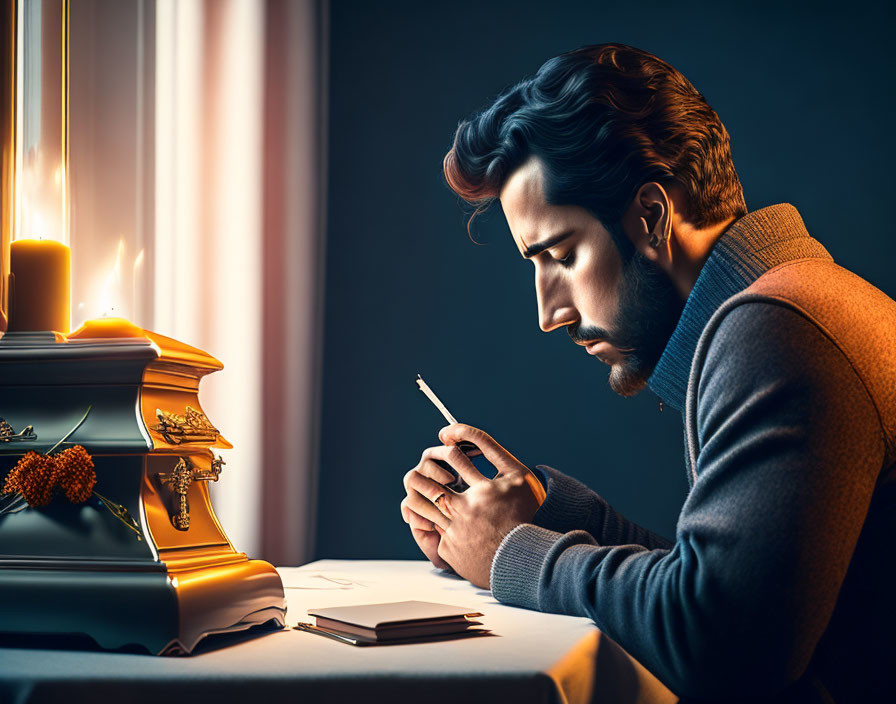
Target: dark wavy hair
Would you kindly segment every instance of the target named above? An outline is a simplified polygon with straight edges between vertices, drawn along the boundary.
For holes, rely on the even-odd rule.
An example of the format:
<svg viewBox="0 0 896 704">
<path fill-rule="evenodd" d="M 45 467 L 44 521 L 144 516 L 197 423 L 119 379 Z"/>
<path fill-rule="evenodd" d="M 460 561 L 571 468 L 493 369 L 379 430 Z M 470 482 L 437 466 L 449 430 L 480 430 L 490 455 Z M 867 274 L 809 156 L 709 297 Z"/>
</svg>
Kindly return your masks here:
<svg viewBox="0 0 896 704">
<path fill-rule="evenodd" d="M 491 106 L 459 123 L 453 145 L 444 160 L 444 173 L 450 188 L 476 207 L 473 218 L 496 199 L 508 177 L 532 155 L 540 159 L 545 169 L 545 197 L 549 204 L 583 206 L 609 229 L 619 247 L 631 244 L 619 242 L 621 218 L 640 186 L 647 182 L 679 183 L 686 195 L 685 218 L 698 228 L 747 213 L 742 188 L 732 161 L 729 134 L 708 102 L 677 69 L 645 51 L 615 43 L 585 47 L 550 59 L 532 76 L 503 92 Z"/>
</svg>

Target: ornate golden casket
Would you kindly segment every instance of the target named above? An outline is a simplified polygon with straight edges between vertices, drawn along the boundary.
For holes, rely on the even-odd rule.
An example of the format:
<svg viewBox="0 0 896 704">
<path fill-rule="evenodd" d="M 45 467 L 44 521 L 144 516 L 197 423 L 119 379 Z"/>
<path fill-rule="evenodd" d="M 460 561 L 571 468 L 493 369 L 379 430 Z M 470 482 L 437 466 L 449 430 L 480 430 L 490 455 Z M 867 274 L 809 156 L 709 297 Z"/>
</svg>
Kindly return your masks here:
<svg viewBox="0 0 896 704">
<path fill-rule="evenodd" d="M 205 415 L 198 401 L 198 385 L 204 375 L 223 368 L 219 361 L 200 350 L 134 326 L 110 330 L 91 324 L 68 336 L 52 333 L 7 333 L 0 340 L 0 482 L 29 450 L 45 453 L 65 437 L 58 451 L 81 444 L 93 458 L 96 475 L 95 495 L 79 505 L 57 496 L 43 508 L 29 507 L 20 496 L 5 495 L 0 512 L 0 633 L 86 634 L 106 649 L 138 645 L 155 654 L 189 653 L 204 636 L 266 624 L 284 626 L 285 602 L 281 580 L 272 566 L 235 550 L 214 514 L 207 484 L 218 479 L 224 465 L 214 450 L 231 447 Z"/>
</svg>

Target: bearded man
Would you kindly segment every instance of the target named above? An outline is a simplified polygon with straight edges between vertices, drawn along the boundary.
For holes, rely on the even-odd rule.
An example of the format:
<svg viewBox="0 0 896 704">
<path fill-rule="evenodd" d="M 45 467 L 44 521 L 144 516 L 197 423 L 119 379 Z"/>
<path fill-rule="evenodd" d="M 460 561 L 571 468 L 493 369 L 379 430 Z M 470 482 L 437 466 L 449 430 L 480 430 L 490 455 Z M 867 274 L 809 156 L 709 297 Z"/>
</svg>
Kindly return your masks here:
<svg viewBox="0 0 896 704">
<path fill-rule="evenodd" d="M 527 468 L 481 429 L 449 425 L 406 478 L 401 511 L 423 553 L 438 567 L 453 570 L 507 604 L 589 618 L 680 695 L 696 699 L 866 702 L 894 696 L 896 621 L 894 541 L 896 530 L 896 302 L 834 262 L 822 245 L 808 234 L 795 207 L 784 203 L 749 213 L 731 157 L 729 134 L 701 94 L 675 68 L 648 53 L 616 43 L 583 48 L 548 61 L 537 74 L 503 93 L 491 106 L 461 123 L 443 165 L 449 186 L 480 209 L 499 199 L 520 255 L 534 263 L 540 329 L 566 329 L 573 341 L 610 366 L 609 386 L 626 396 L 648 387 L 683 416 L 689 490 L 672 542 L 625 519 L 589 488 L 550 467 Z M 499 473 L 485 479 L 456 444 L 472 441 Z M 470 485 L 462 494 L 446 487 L 453 478 L 445 462 Z"/>
</svg>

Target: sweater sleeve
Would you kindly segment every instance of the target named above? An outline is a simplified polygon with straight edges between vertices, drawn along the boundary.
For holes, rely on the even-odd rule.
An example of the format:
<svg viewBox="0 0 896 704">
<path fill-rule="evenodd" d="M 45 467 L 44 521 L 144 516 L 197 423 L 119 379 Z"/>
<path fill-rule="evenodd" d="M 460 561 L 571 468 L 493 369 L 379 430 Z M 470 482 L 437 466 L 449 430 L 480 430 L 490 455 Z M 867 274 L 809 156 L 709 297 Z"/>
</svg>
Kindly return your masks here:
<svg viewBox="0 0 896 704">
<path fill-rule="evenodd" d="M 557 470 L 540 464 L 537 468 L 545 479 L 546 497 L 532 520 L 533 524 L 552 531 L 563 533 L 578 529 L 588 532 L 602 545 L 636 544 L 651 548 L 669 548 L 673 544 L 665 538 L 654 533 L 627 519 L 611 507 L 603 498 L 583 484 Z"/>
<path fill-rule="evenodd" d="M 714 332 L 696 383 L 697 478 L 681 512 L 672 549 L 604 545 L 583 530 L 563 533 L 524 523 L 505 537 L 492 562 L 491 587 L 499 601 L 547 611 L 588 617 L 681 696 L 708 698 L 732 695 L 767 696 L 800 677 L 828 623 L 867 512 L 885 451 L 877 412 L 848 360 L 827 336 L 797 311 L 771 302 L 749 302 L 730 309 Z"/>
</svg>

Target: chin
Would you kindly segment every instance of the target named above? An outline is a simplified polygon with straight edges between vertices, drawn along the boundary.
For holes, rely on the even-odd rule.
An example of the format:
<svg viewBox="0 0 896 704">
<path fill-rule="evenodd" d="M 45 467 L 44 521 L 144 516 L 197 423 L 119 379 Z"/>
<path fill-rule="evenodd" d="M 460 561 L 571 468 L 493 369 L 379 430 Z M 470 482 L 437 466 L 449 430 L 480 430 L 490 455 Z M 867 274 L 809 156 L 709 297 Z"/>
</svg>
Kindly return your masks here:
<svg viewBox="0 0 896 704">
<path fill-rule="evenodd" d="M 649 373 L 644 373 L 642 370 L 638 369 L 627 360 L 626 362 L 615 364 L 611 366 L 608 382 L 611 389 L 619 395 L 625 397 L 634 396 L 646 386 Z"/>
</svg>

